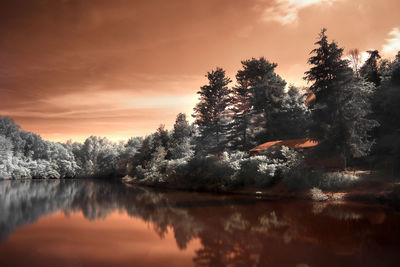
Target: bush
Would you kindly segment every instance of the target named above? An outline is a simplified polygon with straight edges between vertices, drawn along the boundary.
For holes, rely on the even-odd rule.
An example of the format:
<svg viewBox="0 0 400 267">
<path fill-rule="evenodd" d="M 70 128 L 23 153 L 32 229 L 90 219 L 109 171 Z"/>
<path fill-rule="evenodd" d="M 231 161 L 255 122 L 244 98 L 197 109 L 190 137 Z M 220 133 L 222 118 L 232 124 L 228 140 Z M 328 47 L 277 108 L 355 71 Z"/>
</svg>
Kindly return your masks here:
<svg viewBox="0 0 400 267">
<path fill-rule="evenodd" d="M 246 159 L 241 162 L 241 167 L 236 176 L 238 180 L 241 184 L 245 186 L 264 187 L 270 185 L 273 181 L 275 177 L 276 171 L 280 167 L 270 161 L 266 156 L 255 156 Z"/>
<path fill-rule="evenodd" d="M 179 175 L 180 179 L 177 181 L 179 185 L 184 185 L 184 187 L 193 189 L 198 190 L 209 190 L 214 191 L 223 190 L 230 185 L 231 177 L 234 173 L 234 169 L 231 168 L 226 162 L 219 160 L 219 158 L 215 156 L 198 156 L 191 159 L 183 170 L 183 174 L 187 174 L 183 177 L 181 174 Z"/>
<path fill-rule="evenodd" d="M 322 169 L 314 170 L 310 170 L 306 168 L 298 168 L 292 170 L 289 175 L 284 178 L 283 181 L 290 189 L 298 190 L 309 189 L 315 187 L 325 190 L 343 190 L 349 188 L 357 183 L 359 178 L 356 176 L 338 172 L 324 173 Z"/>
</svg>

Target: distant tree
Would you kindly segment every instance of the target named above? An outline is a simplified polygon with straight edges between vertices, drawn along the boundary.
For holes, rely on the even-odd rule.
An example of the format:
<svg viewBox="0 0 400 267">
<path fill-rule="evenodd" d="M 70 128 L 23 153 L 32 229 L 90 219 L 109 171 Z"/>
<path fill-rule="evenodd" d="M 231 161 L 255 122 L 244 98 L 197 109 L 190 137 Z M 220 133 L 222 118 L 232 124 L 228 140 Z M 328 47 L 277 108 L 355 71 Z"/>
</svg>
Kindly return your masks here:
<svg viewBox="0 0 400 267">
<path fill-rule="evenodd" d="M 149 166 L 148 170 L 150 171 L 153 177 L 158 177 L 161 175 L 159 174 L 163 172 L 163 163 L 167 154 L 167 153 L 164 147 L 162 146 L 158 146 L 154 152 L 153 152 L 151 160 Z"/>
<path fill-rule="evenodd" d="M 4 135 L 0 134 L 0 159 L 1 157 L 5 157 L 9 154 L 12 155 L 13 145 L 10 139 L 6 138 Z"/>
<path fill-rule="evenodd" d="M 10 139 L 6 138 L 4 135 L 0 134 L 0 179 L 12 178 L 12 172 L 11 174 L 12 165 L 13 149 L 13 145 Z"/>
<path fill-rule="evenodd" d="M 359 74 L 361 62 L 361 54 L 360 54 L 358 49 L 357 48 L 349 50 L 348 54 L 350 61 L 351 67 L 352 67 L 354 72 L 357 77 L 359 77 Z"/>
<path fill-rule="evenodd" d="M 183 113 L 179 113 L 176 118 L 172 135 L 172 140 L 174 140 L 178 141 L 184 138 L 192 136 L 191 135 L 192 129 L 188 121 L 187 120 L 186 115 Z"/>
<path fill-rule="evenodd" d="M 110 141 L 106 138 L 103 138 L 95 136 L 91 136 L 87 138 L 77 154 L 80 159 L 81 165 L 81 175 L 98 176 L 108 176 L 112 174 L 115 169 L 120 154 L 118 145 Z"/>
<path fill-rule="evenodd" d="M 138 149 L 143 141 L 143 138 L 141 137 L 133 137 L 129 139 L 126 144 L 125 147 L 132 147 L 136 149 Z"/>
<path fill-rule="evenodd" d="M 186 118 L 186 115 L 180 112 L 177 116 L 174 126 L 174 129 L 170 141 L 169 149 L 168 154 L 171 159 L 176 159 L 188 157 L 192 156 L 193 152 L 191 142 L 191 137 L 192 129 L 189 123 Z"/>
<path fill-rule="evenodd" d="M 145 137 L 140 147 L 139 152 L 135 155 L 134 164 L 135 165 L 139 165 L 143 167 L 144 168 L 146 168 L 148 164 L 151 159 L 151 155 L 155 150 L 154 142 L 154 138 L 153 135 L 150 135 Z"/>
<path fill-rule="evenodd" d="M 370 50 L 366 52 L 370 53 L 369 54 L 369 57 L 364 64 L 360 69 L 360 73 L 363 78 L 370 82 L 374 83 L 376 87 L 380 85 L 381 79 L 379 74 L 378 65 L 378 61 L 381 57 L 379 54 L 378 50 Z"/>
<path fill-rule="evenodd" d="M 319 40 L 315 43 L 318 47 L 311 51 L 313 55 L 307 62 L 313 66 L 306 74 L 305 78 L 308 82 L 312 82 L 310 89 L 316 96 L 316 100 L 312 110 L 312 123 L 309 134 L 312 139 L 324 142 L 325 146 L 331 152 L 339 153 L 350 156 L 364 156 L 368 151 L 370 147 L 370 142 L 368 133 L 372 128 L 376 126 L 376 122 L 368 119 L 370 112 L 369 98 L 372 90 L 369 85 L 361 82 L 353 76 L 347 60 L 342 59 L 343 50 L 333 41 L 329 44 L 326 34 L 326 29 L 323 29 L 319 36 Z M 356 119 L 359 121 L 351 121 Z"/>
<path fill-rule="evenodd" d="M 116 168 L 118 161 L 120 158 L 120 151 L 118 150 L 118 146 L 114 143 L 109 142 L 104 145 L 97 156 L 97 158 L 96 175 L 105 177 L 109 177 L 115 175 L 116 173 Z"/>
<path fill-rule="evenodd" d="M 133 137 L 129 139 L 126 144 L 122 145 L 124 147 L 122 148 L 121 149 L 120 158 L 129 160 L 130 162 L 134 160 L 135 156 L 138 154 L 143 141 L 143 138 L 141 137 Z"/>
<path fill-rule="evenodd" d="M 195 118 L 195 124 L 198 125 L 200 133 L 200 141 L 196 149 L 197 151 L 214 152 L 220 151 L 223 147 L 223 140 L 224 126 L 222 122 L 222 115 L 229 103 L 229 98 L 230 90 L 227 85 L 232 81 L 226 76 L 224 69 L 218 67 L 217 69 L 207 73 L 206 77 L 208 78 L 209 83 L 201 87 L 198 93 L 200 95 L 199 102 L 194 109 L 193 117 Z"/>
<path fill-rule="evenodd" d="M 6 137 L 10 139 L 13 144 L 13 151 L 15 155 L 21 154 L 25 154 L 25 140 L 21 137 L 20 126 L 16 124 L 12 118 L 8 117 L 4 117 L 0 116 L 0 134 L 2 134 Z"/>
<path fill-rule="evenodd" d="M 157 129 L 157 130 L 154 134 L 153 139 L 154 145 L 155 147 L 159 146 L 163 146 L 167 151 L 168 147 L 169 139 L 170 139 L 168 130 L 166 129 L 164 124 L 161 124 Z"/>
</svg>

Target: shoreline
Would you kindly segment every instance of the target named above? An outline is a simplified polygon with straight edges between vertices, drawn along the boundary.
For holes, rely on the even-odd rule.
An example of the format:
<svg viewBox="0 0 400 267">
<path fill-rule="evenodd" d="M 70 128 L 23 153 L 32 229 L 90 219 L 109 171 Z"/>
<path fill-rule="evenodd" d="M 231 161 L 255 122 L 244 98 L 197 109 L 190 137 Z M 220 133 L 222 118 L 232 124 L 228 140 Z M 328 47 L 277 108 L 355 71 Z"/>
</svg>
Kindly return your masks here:
<svg viewBox="0 0 400 267">
<path fill-rule="evenodd" d="M 352 172 L 358 174 L 360 179 L 359 183 L 345 190 L 326 190 L 322 192 L 325 197 L 318 199 L 312 197 L 311 189 L 305 190 L 291 190 L 283 186 L 281 180 L 273 186 L 265 188 L 241 188 L 230 190 L 198 190 L 160 183 L 154 184 L 148 184 L 140 181 L 128 176 L 121 178 L 121 182 L 129 186 L 135 186 L 153 188 L 158 189 L 183 191 L 192 192 L 200 192 L 227 195 L 233 195 L 250 196 L 272 201 L 287 200 L 307 200 L 315 202 L 349 202 L 353 201 L 362 202 L 387 203 L 400 205 L 400 178 L 386 175 L 381 172 L 372 171 Z"/>
</svg>

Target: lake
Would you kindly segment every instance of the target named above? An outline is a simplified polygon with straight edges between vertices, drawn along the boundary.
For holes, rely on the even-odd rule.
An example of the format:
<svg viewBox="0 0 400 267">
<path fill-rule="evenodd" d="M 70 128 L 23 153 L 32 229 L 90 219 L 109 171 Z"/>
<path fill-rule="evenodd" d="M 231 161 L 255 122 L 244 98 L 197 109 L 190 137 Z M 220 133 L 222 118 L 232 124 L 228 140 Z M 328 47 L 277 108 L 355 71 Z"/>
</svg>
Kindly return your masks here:
<svg viewBox="0 0 400 267">
<path fill-rule="evenodd" d="M 235 196 L 159 190 L 125 185 L 117 181 L 111 182 L 99 180 L 29 180 L 25 181 L 0 181 L 0 266 L 293 266 L 297 267 L 328 266 L 400 266 L 400 211 L 393 207 L 369 203 L 327 203 L 303 201 L 270 201 L 250 196 Z"/>
</svg>

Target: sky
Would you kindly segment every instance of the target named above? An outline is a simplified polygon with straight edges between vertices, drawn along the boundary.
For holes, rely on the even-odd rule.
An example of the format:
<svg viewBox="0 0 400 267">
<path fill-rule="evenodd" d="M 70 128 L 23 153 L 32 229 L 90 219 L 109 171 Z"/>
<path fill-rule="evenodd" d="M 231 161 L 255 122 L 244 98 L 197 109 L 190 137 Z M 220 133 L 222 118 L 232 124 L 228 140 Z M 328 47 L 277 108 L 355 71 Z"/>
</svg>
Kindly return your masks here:
<svg viewBox="0 0 400 267">
<path fill-rule="evenodd" d="M 377 48 L 384 57 L 393 57 L 400 48 L 400 1 L 392 0 L 179 0 L 1 0 L 0 5 L 0 116 L 11 116 L 24 130 L 34 132 L 51 141 L 82 140 L 91 135 L 104 136 L 115 141 L 153 133 L 161 123 L 171 130 L 177 114 L 182 111 L 190 118 L 197 100 L 196 91 L 207 82 L 205 73 L 221 66 L 233 80 L 242 60 L 263 56 L 279 65 L 275 71 L 290 84 L 301 86 L 306 85 L 302 78 L 308 67 L 307 60 L 322 27 L 326 27 L 329 39 L 337 41 L 347 51 L 354 48 L 364 51 Z"/>
</svg>

